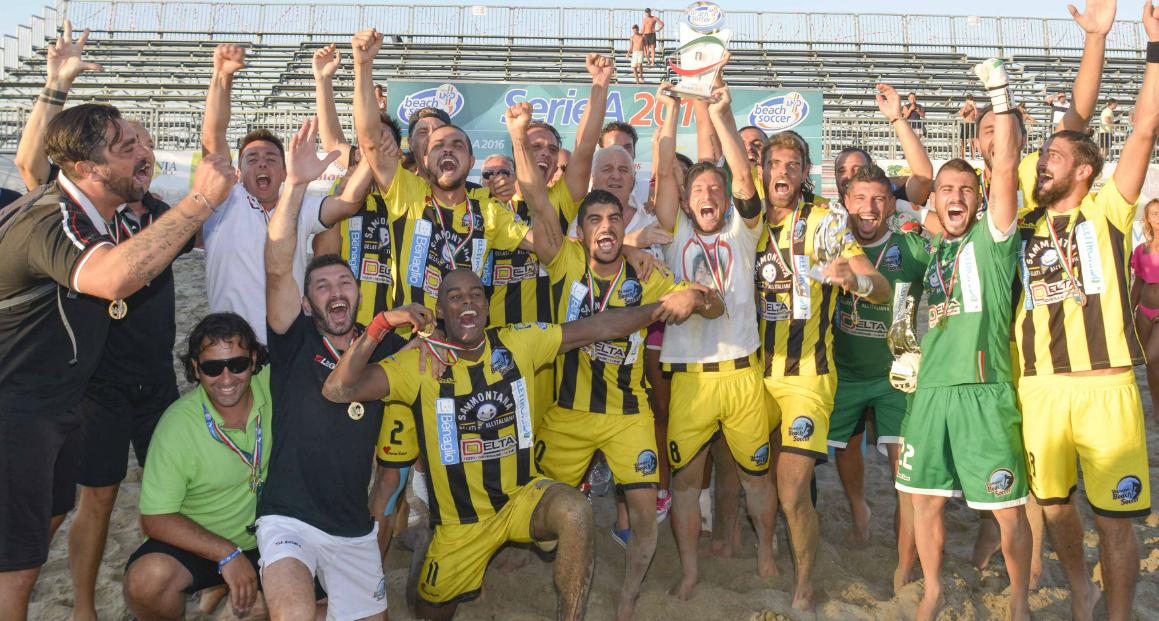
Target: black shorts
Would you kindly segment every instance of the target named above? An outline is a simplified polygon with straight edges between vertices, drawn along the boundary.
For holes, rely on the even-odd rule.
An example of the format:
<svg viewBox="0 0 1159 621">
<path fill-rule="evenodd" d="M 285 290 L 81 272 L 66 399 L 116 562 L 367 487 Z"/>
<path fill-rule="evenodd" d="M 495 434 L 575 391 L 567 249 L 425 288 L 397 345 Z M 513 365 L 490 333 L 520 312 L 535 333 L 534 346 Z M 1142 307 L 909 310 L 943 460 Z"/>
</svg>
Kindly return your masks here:
<svg viewBox="0 0 1159 621">
<path fill-rule="evenodd" d="M 139 465 L 144 465 L 149 442 L 160 417 L 168 406 L 178 399 L 179 395 L 175 384 L 142 385 L 113 383 L 93 379 L 90 383 L 81 406 L 83 422 L 78 484 L 90 487 L 101 487 L 117 485 L 125 478 L 130 444 L 134 451 Z"/>
<path fill-rule="evenodd" d="M 644 42 L 646 46 L 656 46 L 656 33 L 646 33 L 642 36 L 644 36 Z"/>
<path fill-rule="evenodd" d="M 65 514 L 74 507 L 78 473 L 80 445 L 80 416 L 77 407 L 62 413 L 48 411 L 20 412 L 0 410 L 0 571 L 14 571 L 34 568 L 44 564 L 47 559 L 50 540 L 50 523 L 52 516 Z"/>
<path fill-rule="evenodd" d="M 126 572 L 137 559 L 144 555 L 154 553 L 166 555 L 174 559 L 189 571 L 193 578 L 192 584 L 184 590 L 185 594 L 192 593 L 208 588 L 225 584 L 224 577 L 218 572 L 217 561 L 206 559 L 194 553 L 154 539 L 148 539 L 132 553 L 126 564 Z M 260 557 L 258 548 L 242 552 L 258 574 L 259 578 L 258 586 L 261 591 Z"/>
</svg>

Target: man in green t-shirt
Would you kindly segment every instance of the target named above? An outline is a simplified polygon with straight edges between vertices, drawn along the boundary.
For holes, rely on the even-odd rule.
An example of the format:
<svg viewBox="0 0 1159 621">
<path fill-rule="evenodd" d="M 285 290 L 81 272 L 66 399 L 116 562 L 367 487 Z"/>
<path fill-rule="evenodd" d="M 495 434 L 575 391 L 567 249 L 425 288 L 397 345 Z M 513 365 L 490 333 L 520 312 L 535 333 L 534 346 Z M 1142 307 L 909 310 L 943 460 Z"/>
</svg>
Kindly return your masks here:
<svg viewBox="0 0 1159 621">
<path fill-rule="evenodd" d="M 125 579 L 125 598 L 134 616 L 141 618 L 183 618 L 186 594 L 224 584 L 228 586 L 232 608 L 239 617 L 251 611 L 258 599 L 258 549 L 252 525 L 270 451 L 271 407 L 268 370 L 262 370 L 267 354 L 248 323 L 234 312 L 207 315 L 190 333 L 187 352 L 182 358 L 188 380 L 199 385 L 171 405 L 158 422 L 144 468 L 139 505 L 142 527 L 148 538 L 129 558 Z"/>
<path fill-rule="evenodd" d="M 945 533 L 942 515 L 947 497 L 964 497 L 971 508 L 992 510 L 1000 526 L 1003 552 L 1010 579 L 1010 619 L 1029 620 L 1028 590 L 1031 540 L 1024 507 L 1028 494 L 1027 472 L 1021 437 L 1021 420 L 1012 383 L 1009 341 L 1012 306 L 1011 299 L 1018 239 L 1015 235 L 1018 185 L 1017 169 L 1020 135 L 1013 115 L 1017 113 L 1008 93 L 1006 72 L 1000 60 L 989 59 L 974 68 L 989 93 L 996 117 L 989 208 L 981 219 L 977 219 L 979 179 L 971 164 L 959 159 L 945 163 L 935 179 L 935 209 L 944 233 L 935 238 L 925 280 L 929 290 L 929 329 L 922 341 L 922 360 L 917 376 L 917 389 L 902 429 L 903 445 L 896 481 L 896 489 L 912 494 L 915 536 L 926 587 L 915 617 L 920 621 L 932 620 L 944 603 L 940 574 Z"/>
<path fill-rule="evenodd" d="M 850 292 L 842 292 L 839 297 L 834 346 L 838 383 L 827 443 L 836 449 L 836 465 L 850 503 L 853 520 L 852 542 L 868 542 L 870 514 L 863 487 L 864 464 L 860 448 L 868 413 L 873 411 L 878 447 L 887 454 L 896 476 L 900 450 L 900 429 L 906 410 L 906 395 L 890 385 L 889 374 L 893 358 L 885 340 L 890 326 L 905 311 L 907 297 L 921 299 L 926 267 L 929 262 L 929 243 L 918 234 L 894 230 L 897 212 L 889 178 L 881 168 L 871 164 L 858 169 L 849 180 L 842 201 L 850 215 L 850 229 L 875 267 L 891 284 L 894 294 L 890 304 L 874 304 Z M 894 579 L 895 590 L 906 583 L 916 561 L 911 519 L 900 521 L 898 533 L 899 564 Z"/>
</svg>

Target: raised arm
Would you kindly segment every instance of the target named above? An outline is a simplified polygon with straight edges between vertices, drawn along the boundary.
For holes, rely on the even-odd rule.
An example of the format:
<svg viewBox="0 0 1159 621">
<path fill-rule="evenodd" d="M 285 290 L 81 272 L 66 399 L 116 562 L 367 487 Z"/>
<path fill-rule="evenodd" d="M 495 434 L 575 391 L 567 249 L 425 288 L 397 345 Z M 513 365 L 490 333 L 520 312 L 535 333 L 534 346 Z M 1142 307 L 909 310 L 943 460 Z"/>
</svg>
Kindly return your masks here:
<svg viewBox="0 0 1159 621">
<path fill-rule="evenodd" d="M 759 222 L 762 208 L 743 141 L 737 129 L 731 106 L 731 93 L 727 86 L 723 86 L 713 91 L 716 101 L 709 105 L 709 115 L 718 135 L 722 150 L 732 177 L 731 193 L 735 207 L 751 228 Z"/>
<path fill-rule="evenodd" d="M 220 44 L 215 48 L 213 60 L 213 70 L 207 93 L 205 111 L 202 130 L 202 148 L 205 155 L 215 154 L 230 157 L 230 149 L 227 139 L 227 132 L 231 115 L 232 86 L 235 74 L 245 66 L 246 49 L 235 44 Z"/>
<path fill-rule="evenodd" d="M 89 35 L 89 30 L 85 30 L 77 40 L 73 41 L 71 23 L 67 19 L 63 26 L 63 35 L 57 38 L 56 42 L 48 46 L 46 63 L 47 77 L 44 89 L 37 98 L 21 136 L 14 159 L 14 163 L 29 191 L 48 182 L 51 168 L 45 149 L 45 131 L 49 122 L 61 111 L 74 80 L 84 71 L 103 71 L 99 64 L 82 61 L 82 54 Z"/>
<path fill-rule="evenodd" d="M 876 102 L 881 115 L 888 120 L 898 140 L 902 146 L 904 155 L 911 172 L 906 182 L 906 194 L 910 202 L 916 205 L 924 205 L 932 189 L 933 167 L 923 144 L 902 113 L 901 97 L 894 87 L 887 84 L 877 84 Z"/>
<path fill-rule="evenodd" d="M 374 173 L 367 158 L 363 157 L 348 178 L 338 194 L 326 197 L 321 205 L 320 220 L 324 227 L 329 228 L 340 222 L 357 214 L 364 204 L 374 178 Z M 401 158 L 402 154 L 389 131 L 383 128 L 379 145 L 383 152 L 392 158 Z"/>
<path fill-rule="evenodd" d="M 228 196 L 237 179 L 228 157 L 208 154 L 198 165 L 194 174 L 192 192 L 160 218 L 129 239 L 114 246 L 105 245 L 92 250 L 83 266 L 74 276 L 77 291 L 97 297 L 112 300 L 127 297 L 145 286 L 159 275 L 181 251 L 212 213 Z"/>
<path fill-rule="evenodd" d="M 330 152 L 320 160 L 316 153 L 317 119 L 310 118 L 291 139 L 287 151 L 287 172 L 285 184 L 268 226 L 264 257 L 266 280 L 266 297 L 267 323 L 276 334 L 284 334 L 301 312 L 302 291 L 293 275 L 293 260 L 297 247 L 298 222 L 302 203 L 308 184 L 319 177 L 339 154 L 337 150 Z"/>
<path fill-rule="evenodd" d="M 390 394 L 390 385 L 386 374 L 380 365 L 368 365 L 370 357 L 387 334 L 399 326 L 410 325 L 415 330 L 422 330 L 434 323 L 434 314 L 428 309 L 416 303 L 377 314 L 366 329 L 341 356 L 335 368 L 326 379 L 322 392 L 325 398 L 336 403 L 347 403 L 355 401 L 369 401 L 383 398 Z"/>
<path fill-rule="evenodd" d="M 1120 154 L 1113 178 L 1122 197 L 1132 203 L 1138 200 L 1149 166 L 1149 162 L 1159 128 L 1159 62 L 1146 62 L 1143 81 L 1136 103 L 1136 113 L 1133 131 L 1129 135 Z M 1159 55 L 1159 15 L 1151 0 L 1146 1 L 1142 19 L 1148 38 L 1147 57 Z"/>
<path fill-rule="evenodd" d="M 1084 48 L 1072 93 L 1072 103 L 1065 113 L 1058 129 L 1081 131 L 1085 130 L 1095 111 L 1097 103 L 1103 67 L 1107 36 L 1113 25 L 1116 13 L 1116 0 L 1088 0 L 1082 13 L 1073 5 L 1068 5 L 1068 9 L 1075 21 L 1085 32 Z"/>
<path fill-rule="evenodd" d="M 373 75 L 373 61 L 382 45 L 383 35 L 372 28 L 358 33 L 352 38 L 352 46 L 355 76 L 353 110 L 356 135 L 364 159 L 368 160 L 379 190 L 385 192 L 391 187 L 399 159 L 394 157 L 381 147 L 380 137 L 382 128 L 377 101 L 374 91 Z"/>
<path fill-rule="evenodd" d="M 707 161 L 718 164 L 722 156 L 722 147 L 718 136 L 710 117 L 708 102 L 700 99 L 690 99 L 688 104 L 693 107 L 694 120 L 697 138 L 697 161 Z"/>
<path fill-rule="evenodd" d="M 595 53 L 589 53 L 586 58 L 585 65 L 592 78 L 591 90 L 576 135 L 576 142 L 563 177 L 573 200 L 578 203 L 587 194 L 590 182 L 592 164 L 607 105 L 608 87 L 614 72 L 614 60 Z"/>
<path fill-rule="evenodd" d="M 531 107 L 526 101 L 509 107 L 505 114 L 506 125 L 511 139 L 516 175 L 520 187 L 531 211 L 533 248 L 541 264 L 546 265 L 550 264 L 558 253 L 564 242 L 564 235 L 556 212 L 549 199 L 546 181 L 536 165 L 527 138 L 527 130 L 531 120 Z M 570 173 L 573 163 L 569 163 L 568 173 Z"/>
<path fill-rule="evenodd" d="M 661 306 L 660 302 L 647 305 L 627 308 L 610 308 L 593 316 L 562 324 L 562 338 L 559 350 L 560 354 L 597 342 L 624 337 L 645 327 L 659 318 Z"/>
<path fill-rule="evenodd" d="M 1011 232 L 1016 217 L 1019 185 L 1017 175 L 1020 153 L 1021 137 L 1015 117 L 1018 111 L 1009 94 L 1007 73 L 1002 60 L 992 58 L 975 66 L 974 71 L 988 93 L 995 115 L 991 184 L 989 199 L 989 217 L 994 228 L 1004 233 Z"/>
<path fill-rule="evenodd" d="M 662 106 L 665 112 L 664 120 L 653 137 L 655 144 L 655 172 L 657 179 L 657 186 L 655 202 L 655 214 L 660 225 L 665 231 L 674 232 L 677 220 L 680 198 L 680 194 L 674 171 L 676 146 L 676 136 L 679 123 L 679 100 L 666 94 L 672 86 L 668 81 L 660 85 L 656 95 L 658 108 Z"/>
<path fill-rule="evenodd" d="M 322 149 L 327 152 L 337 149 L 340 153 L 340 161 L 348 163 L 351 146 L 342 131 L 336 108 L 333 84 L 334 75 L 341 65 L 340 52 L 334 43 L 315 51 L 312 60 L 312 68 L 315 84 L 316 113 L 318 118 L 318 132 Z"/>
</svg>

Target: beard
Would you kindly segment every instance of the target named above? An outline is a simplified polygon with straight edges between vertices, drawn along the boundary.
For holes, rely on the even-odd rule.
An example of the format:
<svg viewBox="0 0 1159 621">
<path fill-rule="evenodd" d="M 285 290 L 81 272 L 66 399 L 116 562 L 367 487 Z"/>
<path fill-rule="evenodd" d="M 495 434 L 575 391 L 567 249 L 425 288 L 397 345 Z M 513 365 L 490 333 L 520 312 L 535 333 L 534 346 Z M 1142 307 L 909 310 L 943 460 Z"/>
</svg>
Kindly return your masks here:
<svg viewBox="0 0 1159 621">
<path fill-rule="evenodd" d="M 1066 174 L 1067 175 L 1055 176 L 1049 189 L 1045 189 L 1036 184 L 1031 196 L 1039 206 L 1046 207 L 1050 207 L 1057 203 L 1071 192 L 1074 186 L 1075 181 L 1072 175 Z"/>
<path fill-rule="evenodd" d="M 455 177 L 450 182 L 444 182 L 441 175 L 438 175 L 432 172 L 431 176 L 434 183 L 437 187 L 444 191 L 453 191 L 463 186 L 467 177 L 467 173 L 465 172 Z"/>
<path fill-rule="evenodd" d="M 331 322 L 324 306 L 320 309 L 311 298 L 308 301 L 315 326 L 320 332 L 335 336 L 343 336 L 349 333 L 354 328 L 356 311 L 357 306 L 348 300 L 344 300 L 348 303 L 347 310 L 347 319 L 340 323 Z"/>
<path fill-rule="evenodd" d="M 101 182 L 107 190 L 120 198 L 126 203 L 133 203 L 140 202 L 148 190 L 145 188 L 137 188 L 133 187 L 133 180 L 131 176 L 125 177 L 119 177 L 112 176 L 100 178 Z"/>
</svg>

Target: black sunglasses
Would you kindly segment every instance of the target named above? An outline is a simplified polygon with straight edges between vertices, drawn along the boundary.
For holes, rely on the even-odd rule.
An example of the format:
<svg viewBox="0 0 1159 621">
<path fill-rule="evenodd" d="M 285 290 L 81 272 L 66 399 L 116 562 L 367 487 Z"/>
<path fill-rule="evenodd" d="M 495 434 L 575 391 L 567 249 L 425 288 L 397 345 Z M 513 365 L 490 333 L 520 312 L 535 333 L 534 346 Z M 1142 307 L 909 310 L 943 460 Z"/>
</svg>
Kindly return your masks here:
<svg viewBox="0 0 1159 621">
<path fill-rule="evenodd" d="M 486 170 L 481 173 L 481 178 L 484 180 L 489 180 L 493 176 L 499 175 L 507 177 L 511 176 L 511 171 L 506 169 L 499 169 L 495 170 Z"/>
<path fill-rule="evenodd" d="M 239 374 L 243 373 L 251 368 L 253 362 L 250 356 L 242 356 L 221 360 L 210 360 L 198 361 L 197 365 L 200 373 L 210 377 L 216 377 L 221 375 L 226 368 L 233 374 Z"/>
</svg>

